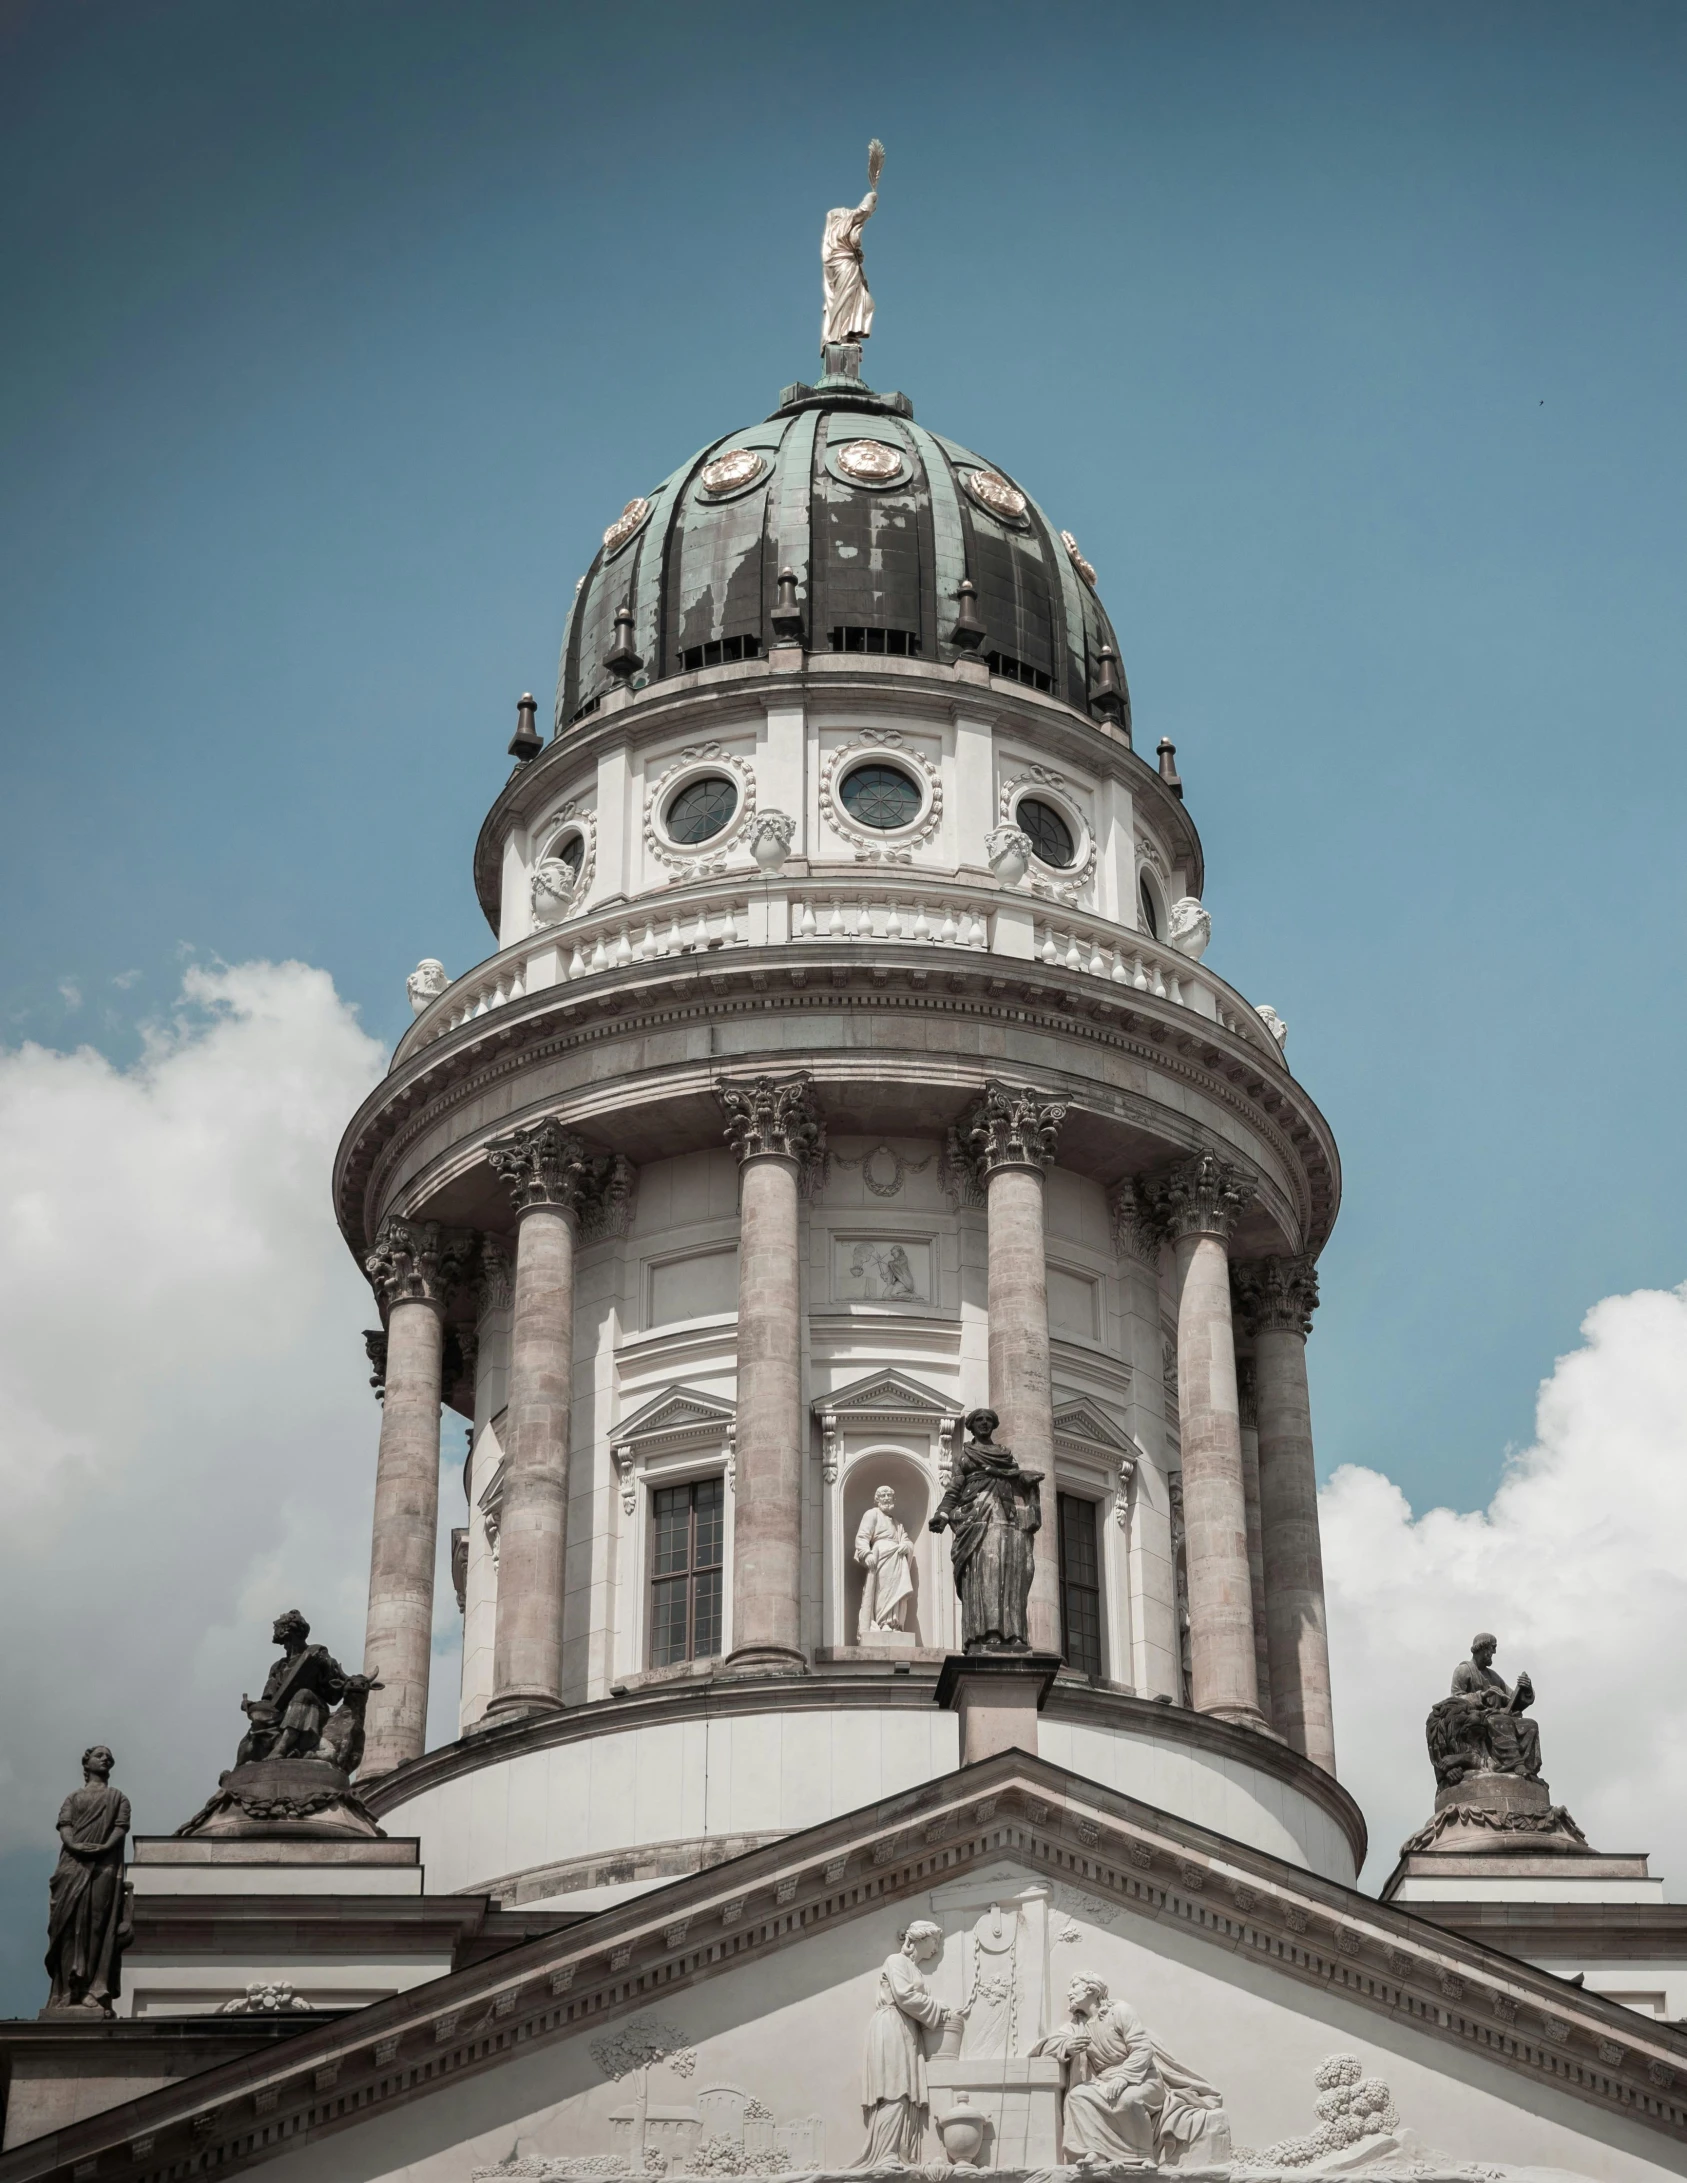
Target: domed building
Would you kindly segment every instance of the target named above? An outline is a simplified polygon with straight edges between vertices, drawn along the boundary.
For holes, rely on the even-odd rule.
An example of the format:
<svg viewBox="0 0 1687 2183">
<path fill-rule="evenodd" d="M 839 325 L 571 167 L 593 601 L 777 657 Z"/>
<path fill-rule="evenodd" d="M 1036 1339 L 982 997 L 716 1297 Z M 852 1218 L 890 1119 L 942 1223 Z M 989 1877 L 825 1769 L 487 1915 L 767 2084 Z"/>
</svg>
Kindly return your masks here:
<svg viewBox="0 0 1687 2183">
<path fill-rule="evenodd" d="M 1637 1856 L 1594 1852 L 1545 1783 L 1528 1677 L 1506 1684 L 1485 1635 L 1429 1719 L 1436 1808 L 1377 1898 L 1357 1892 L 1366 1828 L 1336 1773 L 1305 1349 L 1341 1183 L 1332 1132 L 1285 1059 L 1285 1025 L 1211 966 L 1202 851 L 1168 742 L 1137 751 L 1121 651 L 1084 553 L 1009 470 L 933 433 L 860 375 L 870 317 L 858 240 L 875 197 L 828 216 L 825 369 L 625 503 L 568 612 L 550 735 L 527 697 L 472 867 L 492 952 L 454 979 L 430 959 L 409 981 L 416 1017 L 338 1150 L 335 1207 L 380 1308 L 367 1340 L 381 1402 L 364 1672 L 348 1676 L 296 1612 L 217 1794 L 172 1836 L 142 1834 L 94 1896 L 74 1837 L 129 1825 L 102 1747 L 64 1813 L 44 2019 L 4 2026 L 5 2183 L 168 2183 L 262 2166 L 275 2183 L 562 2183 L 562 2178 L 1065 2172 L 1653 2183 L 1687 2162 L 1687 1922 Z M 455 1737 L 427 1747 L 442 1527 L 464 1627 Z M 463 1502 L 441 1510 L 441 1406 L 464 1420 Z"/>
</svg>

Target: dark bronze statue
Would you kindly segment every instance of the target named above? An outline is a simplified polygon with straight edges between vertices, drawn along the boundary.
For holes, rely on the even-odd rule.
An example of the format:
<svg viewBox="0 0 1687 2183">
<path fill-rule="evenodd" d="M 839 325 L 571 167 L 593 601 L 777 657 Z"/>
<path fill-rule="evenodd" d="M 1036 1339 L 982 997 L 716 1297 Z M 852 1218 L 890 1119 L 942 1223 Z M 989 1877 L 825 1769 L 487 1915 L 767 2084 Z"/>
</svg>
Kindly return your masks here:
<svg viewBox="0 0 1687 2183">
<path fill-rule="evenodd" d="M 1493 1635 L 1481 1632 L 1472 1640 L 1471 1657 L 1455 1670 L 1450 1696 L 1432 1707 L 1425 1730 L 1438 1788 L 1449 1788 L 1476 1774 L 1507 1774 L 1530 1780 L 1538 1779 L 1541 1771 L 1539 1728 L 1525 1716 L 1535 1696 L 1530 1676 L 1521 1673 L 1513 1688 L 1491 1666 L 1498 1645 Z"/>
<path fill-rule="evenodd" d="M 1040 1474 L 1020 1470 L 1009 1449 L 992 1442 L 999 1420 L 994 1411 L 978 1408 L 963 1421 L 970 1438 L 957 1459 L 953 1479 L 928 1527 L 936 1533 L 949 1528 L 955 1584 L 961 1603 L 964 1652 L 1029 1650 L 1027 1610 L 1034 1566 L 1034 1537 L 1041 1525 Z"/>
<path fill-rule="evenodd" d="M 109 1785 L 114 1759 L 108 1747 L 93 1746 L 82 1755 L 84 1786 L 64 1799 L 56 1822 L 62 1850 L 50 1882 L 49 1937 L 45 1963 L 50 1979 L 50 1996 L 43 2015 L 88 2014 L 111 2016 L 120 1987 L 120 1955 L 131 1937 L 127 1890 L 123 1881 L 124 1845 L 131 1817 L 128 1799 Z"/>
<path fill-rule="evenodd" d="M 315 1756 L 319 1738 L 330 1711 L 346 1696 L 348 1677 L 324 1646 L 308 1644 L 310 1625 L 296 1608 L 276 1618 L 272 1640 L 283 1648 L 283 1657 L 271 1667 L 260 1699 L 243 1696 L 241 1703 L 250 1725 L 237 1750 L 237 1766 L 263 1760 Z"/>
</svg>

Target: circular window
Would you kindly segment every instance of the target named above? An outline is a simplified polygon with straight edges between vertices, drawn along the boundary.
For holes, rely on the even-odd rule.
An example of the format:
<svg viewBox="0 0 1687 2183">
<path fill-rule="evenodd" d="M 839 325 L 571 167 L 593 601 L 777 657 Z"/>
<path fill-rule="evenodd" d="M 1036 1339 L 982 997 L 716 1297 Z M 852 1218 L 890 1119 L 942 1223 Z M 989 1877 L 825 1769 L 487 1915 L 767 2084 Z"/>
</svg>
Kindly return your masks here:
<svg viewBox="0 0 1687 2183">
<path fill-rule="evenodd" d="M 1039 798 L 1027 796 L 1020 800 L 1015 811 L 1015 822 L 1030 837 L 1035 855 L 1045 865 L 1060 869 L 1070 868 L 1076 860 L 1076 842 L 1067 821 L 1053 805 Z"/>
<path fill-rule="evenodd" d="M 1144 925 L 1150 936 L 1157 940 L 1160 936 L 1159 920 L 1152 890 L 1145 876 L 1139 879 L 1139 898 Z"/>
<path fill-rule="evenodd" d="M 852 770 L 841 785 L 840 798 L 845 809 L 860 825 L 887 831 L 913 824 L 922 806 L 922 794 L 913 780 L 900 769 L 882 764 L 866 764 Z"/>
<path fill-rule="evenodd" d="M 552 842 L 545 852 L 545 859 L 562 862 L 576 879 L 582 869 L 585 845 L 583 836 L 577 832 L 572 832 Z"/>
<path fill-rule="evenodd" d="M 694 780 L 678 792 L 667 807 L 666 824 L 669 835 L 677 843 L 695 845 L 714 837 L 728 825 L 737 807 L 738 791 L 732 780 L 725 776 L 710 774 Z"/>
</svg>

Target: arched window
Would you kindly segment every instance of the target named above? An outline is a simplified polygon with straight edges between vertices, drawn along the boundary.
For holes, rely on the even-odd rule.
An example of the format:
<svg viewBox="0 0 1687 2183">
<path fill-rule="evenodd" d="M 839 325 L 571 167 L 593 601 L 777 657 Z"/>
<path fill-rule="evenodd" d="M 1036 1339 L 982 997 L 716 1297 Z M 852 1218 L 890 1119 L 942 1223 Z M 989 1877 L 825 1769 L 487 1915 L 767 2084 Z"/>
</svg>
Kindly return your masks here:
<svg viewBox="0 0 1687 2183">
<path fill-rule="evenodd" d="M 1160 923 L 1153 890 L 1147 877 L 1144 873 L 1139 879 L 1139 899 L 1143 925 L 1150 936 L 1158 940 L 1160 936 Z"/>
</svg>

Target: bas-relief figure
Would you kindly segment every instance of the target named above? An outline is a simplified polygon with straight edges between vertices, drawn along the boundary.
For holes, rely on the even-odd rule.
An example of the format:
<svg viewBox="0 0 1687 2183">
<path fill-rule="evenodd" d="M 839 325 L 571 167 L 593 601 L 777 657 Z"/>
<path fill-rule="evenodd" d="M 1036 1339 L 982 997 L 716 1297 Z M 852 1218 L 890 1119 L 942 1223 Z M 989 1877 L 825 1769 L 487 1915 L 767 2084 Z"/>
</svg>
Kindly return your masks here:
<svg viewBox="0 0 1687 2183">
<path fill-rule="evenodd" d="M 852 1247 L 849 1278 L 858 1283 L 860 1296 L 869 1300 L 908 1301 L 921 1300 L 921 1285 L 915 1274 L 907 1248 L 902 1243 L 879 1247 L 862 1244 Z"/>
<path fill-rule="evenodd" d="M 1513 1688 L 1492 1667 L 1498 1641 L 1485 1631 L 1472 1640 L 1471 1656 L 1454 1671 L 1450 1696 L 1433 1706 L 1425 1730 L 1438 1788 L 1451 1787 L 1476 1774 L 1506 1774 L 1536 1781 L 1541 1774 L 1539 1727 L 1524 1716 L 1535 1695 L 1528 1673 L 1520 1674 Z"/>
<path fill-rule="evenodd" d="M 989 1409 L 970 1411 L 964 1422 L 969 1438 L 956 1461 L 953 1479 L 929 1525 L 932 1532 L 951 1531 L 954 1578 L 961 1605 L 963 1651 L 1029 1651 L 1027 1609 L 1034 1565 L 1034 1539 L 1042 1520 L 1040 1488 L 1042 1474 L 1020 1470 L 1010 1450 L 992 1441 L 1000 1419 Z"/>
<path fill-rule="evenodd" d="M 854 1559 L 866 1572 L 858 1627 L 863 1638 L 873 1631 L 905 1631 L 914 1593 L 913 1542 L 895 1515 L 895 1493 L 889 1486 L 878 1487 L 873 1504 L 864 1514 L 855 1539 Z"/>
<path fill-rule="evenodd" d="M 1033 2052 L 1058 2058 L 1067 2070 L 1061 2129 L 1065 2158 L 1127 2164 L 1206 2165 L 1230 2158 L 1230 2126 L 1217 2090 L 1161 2048 L 1128 2005 L 1112 1999 L 1105 1981 L 1080 1973 L 1068 1986 L 1069 2024 L 1039 2042 Z"/>
<path fill-rule="evenodd" d="M 109 1783 L 115 1760 L 109 1748 L 95 1745 L 82 1754 L 83 1787 L 67 1796 L 58 1812 L 59 1859 L 49 1884 L 49 1934 L 45 1965 L 50 1977 L 50 1996 L 42 2015 L 79 2014 L 111 2016 L 120 1987 L 121 1955 L 130 1938 L 128 1910 L 129 1892 L 123 1881 L 124 1845 L 131 1818 L 129 1801 Z"/>
<path fill-rule="evenodd" d="M 928 2118 L 928 2096 L 922 2028 L 945 2029 L 958 2018 L 927 1991 L 922 1970 L 941 1954 L 943 1938 L 940 1926 L 918 1919 L 907 1926 L 898 1949 L 881 1967 L 876 2005 L 868 2029 L 863 2062 L 862 2101 L 867 2140 L 854 2166 L 860 2170 L 919 2161 Z"/>
<path fill-rule="evenodd" d="M 868 170 L 870 187 L 861 203 L 853 207 L 835 208 L 827 213 L 822 245 L 823 287 L 822 352 L 828 345 L 854 343 L 870 337 L 875 309 L 865 276 L 861 234 L 877 205 L 877 182 L 883 166 L 883 146 L 875 139 L 869 148 Z"/>
</svg>

